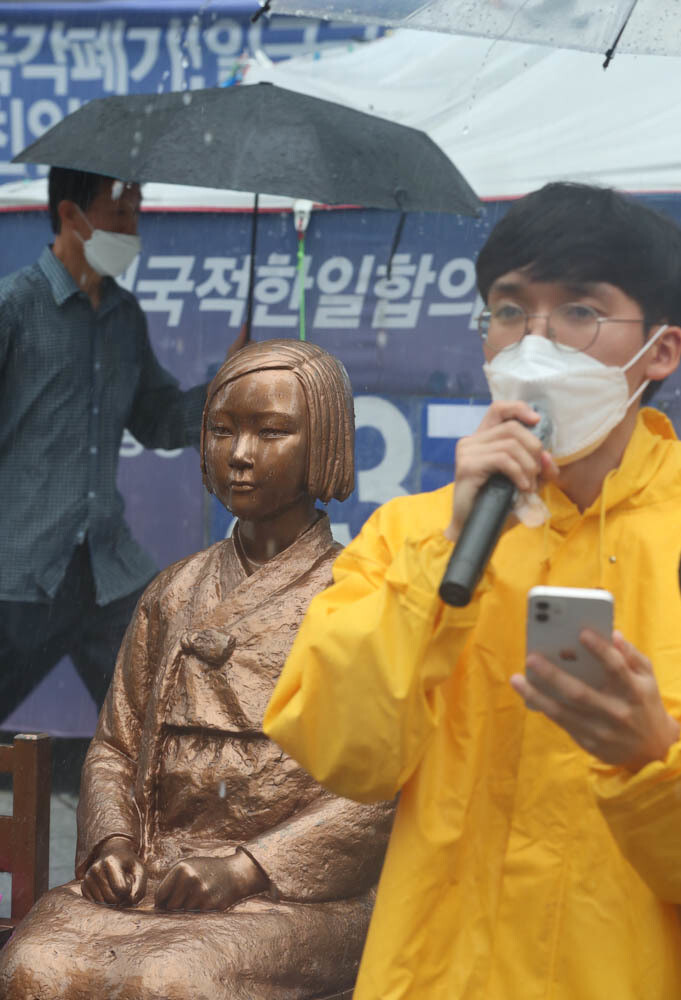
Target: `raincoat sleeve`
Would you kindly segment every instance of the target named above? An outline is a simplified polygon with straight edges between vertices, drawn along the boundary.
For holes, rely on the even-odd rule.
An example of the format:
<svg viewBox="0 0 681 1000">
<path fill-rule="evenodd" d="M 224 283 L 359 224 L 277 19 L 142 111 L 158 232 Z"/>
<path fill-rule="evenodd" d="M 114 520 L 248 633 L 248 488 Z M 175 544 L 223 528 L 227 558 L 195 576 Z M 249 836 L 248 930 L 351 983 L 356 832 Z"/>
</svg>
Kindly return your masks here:
<svg viewBox="0 0 681 1000">
<path fill-rule="evenodd" d="M 199 385 L 183 391 L 175 378 L 160 365 L 150 345 L 145 316 L 140 309 L 141 367 L 137 389 L 127 423 L 128 428 L 139 442 L 148 448 L 174 449 L 191 445 L 198 448 L 200 438 L 201 420 L 206 397 L 207 385 Z"/>
<path fill-rule="evenodd" d="M 146 705 L 149 699 L 153 680 L 153 612 L 156 583 L 152 583 L 141 599 L 121 647 L 113 679 L 102 709 L 95 734 L 88 750 L 83 770 L 78 811 L 78 836 L 76 856 L 76 876 L 82 878 L 104 842 L 115 835 L 130 838 L 134 850 L 139 847 L 139 815 L 134 798 L 137 763 Z"/>
<path fill-rule="evenodd" d="M 665 760 L 651 763 L 633 775 L 623 769 L 600 764 L 593 765 L 591 780 L 598 805 L 623 854 L 658 898 L 671 903 L 681 903 L 681 740 L 671 747 Z"/>
<path fill-rule="evenodd" d="M 303 765 L 318 781 L 339 795 L 365 802 L 391 799 L 413 773 L 442 715 L 444 703 L 440 685 L 451 673 L 476 620 L 482 591 L 489 586 L 489 569 L 467 608 L 452 609 L 441 602 L 437 590 L 453 547 L 442 533 L 451 513 L 451 486 L 437 508 L 429 512 L 427 499 L 443 492 L 393 501 L 373 514 L 356 540 L 341 553 L 334 565 L 334 584 L 313 599 L 265 714 L 265 732 Z"/>
</svg>

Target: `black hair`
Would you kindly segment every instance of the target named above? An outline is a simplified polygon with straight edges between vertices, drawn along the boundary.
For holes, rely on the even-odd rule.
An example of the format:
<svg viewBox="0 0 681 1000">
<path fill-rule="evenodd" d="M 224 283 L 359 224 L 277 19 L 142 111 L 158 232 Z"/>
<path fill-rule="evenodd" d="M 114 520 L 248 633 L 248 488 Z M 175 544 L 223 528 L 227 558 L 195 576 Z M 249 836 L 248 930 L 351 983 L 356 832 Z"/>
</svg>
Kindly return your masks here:
<svg viewBox="0 0 681 1000">
<path fill-rule="evenodd" d="M 516 201 L 496 226 L 478 256 L 476 268 L 478 288 L 485 303 L 495 280 L 513 270 L 524 270 L 532 281 L 605 282 L 614 285 L 639 304 L 643 314 L 647 337 L 651 326 L 664 322 L 681 326 L 681 229 L 671 220 L 641 204 L 610 189 L 575 183 L 553 182 Z M 660 383 L 651 383 L 642 397 L 646 402 Z"/>
<path fill-rule="evenodd" d="M 63 200 L 73 201 L 82 211 L 86 212 L 105 184 L 110 183 L 111 178 L 99 174 L 62 167 L 51 167 L 49 173 L 48 187 L 49 195 L 49 210 L 52 229 L 56 235 L 61 231 L 61 222 L 58 211 L 59 203 Z"/>
</svg>

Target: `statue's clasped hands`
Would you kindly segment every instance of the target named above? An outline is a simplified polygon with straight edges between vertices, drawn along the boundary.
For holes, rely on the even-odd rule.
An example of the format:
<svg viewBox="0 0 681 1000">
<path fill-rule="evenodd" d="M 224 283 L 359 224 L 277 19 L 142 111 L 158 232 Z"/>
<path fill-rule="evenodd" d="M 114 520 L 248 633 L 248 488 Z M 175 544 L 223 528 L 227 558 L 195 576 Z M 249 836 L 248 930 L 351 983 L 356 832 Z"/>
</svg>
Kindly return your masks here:
<svg viewBox="0 0 681 1000">
<path fill-rule="evenodd" d="M 268 886 L 267 877 L 245 851 L 239 850 L 226 857 L 189 857 L 175 864 L 158 886 L 155 897 L 156 908 L 166 910 L 197 911 L 226 910 L 240 900 L 264 891 Z M 147 882 L 147 871 L 126 837 L 114 837 L 105 843 L 100 854 L 87 871 L 82 883 L 83 896 L 93 902 L 114 905 L 135 905 L 145 896 Z"/>
</svg>

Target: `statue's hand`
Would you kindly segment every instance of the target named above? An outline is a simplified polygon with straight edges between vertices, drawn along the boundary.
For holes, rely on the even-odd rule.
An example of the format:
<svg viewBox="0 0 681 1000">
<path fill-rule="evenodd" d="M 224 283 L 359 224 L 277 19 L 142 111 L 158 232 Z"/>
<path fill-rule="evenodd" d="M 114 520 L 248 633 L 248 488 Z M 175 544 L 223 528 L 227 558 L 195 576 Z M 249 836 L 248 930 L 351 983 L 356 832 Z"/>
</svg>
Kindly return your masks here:
<svg viewBox="0 0 681 1000">
<path fill-rule="evenodd" d="M 172 910 L 225 910 L 240 900 L 263 891 L 268 887 L 268 879 L 245 851 L 237 851 L 232 855 L 222 858 L 200 857 L 190 857 L 179 862 L 170 870 L 157 889 L 155 901 L 158 908 Z"/>
<path fill-rule="evenodd" d="M 81 885 L 83 896 L 94 902 L 115 905 L 135 905 L 145 894 L 147 878 L 145 868 L 136 853 L 132 850 L 130 841 L 123 837 L 115 837 L 105 842 L 99 855 L 86 872 Z"/>
</svg>

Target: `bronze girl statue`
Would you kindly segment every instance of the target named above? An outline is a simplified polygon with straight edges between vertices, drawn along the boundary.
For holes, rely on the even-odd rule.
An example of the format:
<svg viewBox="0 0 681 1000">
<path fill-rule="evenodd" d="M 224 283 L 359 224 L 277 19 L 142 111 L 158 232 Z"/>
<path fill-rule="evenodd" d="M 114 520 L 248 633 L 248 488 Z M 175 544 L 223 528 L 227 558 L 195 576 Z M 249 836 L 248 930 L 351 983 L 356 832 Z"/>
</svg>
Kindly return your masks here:
<svg viewBox="0 0 681 1000">
<path fill-rule="evenodd" d="M 263 734 L 260 721 L 310 599 L 331 582 L 331 567 L 339 546 L 332 541 L 328 518 L 314 502 L 346 498 L 353 486 L 353 412 L 350 386 L 342 365 L 315 345 L 283 340 L 250 344 L 223 365 L 210 386 L 204 413 L 201 458 L 205 485 L 238 519 L 231 537 L 168 568 L 153 581 L 141 599 L 120 651 L 115 673 L 84 767 L 78 815 L 77 881 L 53 890 L 39 901 L 0 955 L 0 995 L 9 1000 L 309 1000 L 340 995 L 351 989 L 361 953 L 392 814 L 389 805 L 362 805 L 331 796 Z"/>
</svg>

